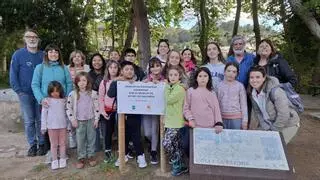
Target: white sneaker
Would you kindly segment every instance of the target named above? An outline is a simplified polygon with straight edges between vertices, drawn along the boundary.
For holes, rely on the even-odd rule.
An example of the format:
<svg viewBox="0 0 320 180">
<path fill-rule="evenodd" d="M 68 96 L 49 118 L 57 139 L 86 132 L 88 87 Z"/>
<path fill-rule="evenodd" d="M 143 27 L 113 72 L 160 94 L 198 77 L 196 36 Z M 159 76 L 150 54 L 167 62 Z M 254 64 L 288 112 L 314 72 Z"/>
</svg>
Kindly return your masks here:
<svg viewBox="0 0 320 180">
<path fill-rule="evenodd" d="M 120 163 L 119 157 L 115 163 L 115 166 L 118 167 L 119 167 Z M 125 156 L 125 163 L 128 162 L 128 158 L 129 157 Z"/>
<path fill-rule="evenodd" d="M 49 150 L 46 155 L 46 159 L 44 163 L 46 164 L 50 164 L 52 161 L 51 151 Z"/>
<path fill-rule="evenodd" d="M 59 159 L 59 168 L 65 168 L 67 164 L 67 160 L 62 158 L 63 159 Z"/>
<path fill-rule="evenodd" d="M 59 161 L 57 160 L 55 160 L 51 162 L 51 169 L 54 170 L 58 169 L 59 167 Z"/>
<path fill-rule="evenodd" d="M 147 165 L 145 158 L 145 156 L 143 153 L 141 156 L 140 154 L 137 158 L 138 167 L 141 168 L 145 168 Z"/>
</svg>

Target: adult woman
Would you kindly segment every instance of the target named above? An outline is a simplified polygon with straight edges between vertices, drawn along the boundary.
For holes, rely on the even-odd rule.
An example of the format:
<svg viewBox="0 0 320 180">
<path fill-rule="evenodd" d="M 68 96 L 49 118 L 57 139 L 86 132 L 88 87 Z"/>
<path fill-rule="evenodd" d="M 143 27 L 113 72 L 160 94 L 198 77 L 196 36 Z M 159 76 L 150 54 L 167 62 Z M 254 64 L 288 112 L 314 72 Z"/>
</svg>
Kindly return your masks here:
<svg viewBox="0 0 320 180">
<path fill-rule="evenodd" d="M 90 70 L 90 69 L 89 65 L 85 64 L 85 56 L 82 51 L 78 50 L 74 50 L 70 55 L 69 59 L 70 65 L 68 67 L 73 82 L 76 75 L 76 74 L 82 71 L 89 72 Z"/>
<path fill-rule="evenodd" d="M 264 68 L 260 66 L 254 66 L 249 73 L 249 82 L 248 93 L 251 100 L 254 113 L 256 116 L 256 118 L 252 119 L 250 123 L 250 129 L 257 129 L 278 131 L 282 133 L 286 144 L 288 144 L 298 131 L 300 119 L 296 111 L 292 108 L 291 103 L 287 97 L 285 92 L 279 87 L 279 82 L 277 78 L 266 75 L 266 72 Z"/>
<path fill-rule="evenodd" d="M 157 56 L 156 56 L 161 62 L 163 67 L 165 65 L 167 58 L 167 56 L 170 50 L 170 47 L 167 39 L 160 39 L 158 43 Z"/>
<path fill-rule="evenodd" d="M 92 83 L 92 90 L 93 90 L 98 92 L 100 83 L 103 79 L 106 66 L 106 63 L 102 55 L 98 53 L 96 53 L 92 55 L 92 56 L 89 64 L 91 69 L 89 73 L 89 76 Z M 100 127 L 102 127 L 100 123 L 99 126 L 96 130 L 96 139 L 95 150 L 96 152 L 101 151 L 100 132 Z M 101 124 L 101 121 L 100 122 Z"/>
<path fill-rule="evenodd" d="M 46 46 L 44 59 L 42 64 L 37 65 L 33 74 L 31 85 L 32 90 L 35 97 L 39 104 L 40 104 L 44 107 L 50 106 L 50 102 L 47 100 L 48 94 L 48 86 L 51 81 L 58 81 L 62 85 L 65 97 L 71 92 L 73 87 L 71 78 L 69 72 L 67 68 L 64 64 L 62 58 L 61 50 L 55 45 L 51 44 Z M 39 154 L 44 155 L 49 148 L 39 147 L 44 150 Z"/>
<path fill-rule="evenodd" d="M 275 48 L 272 42 L 268 39 L 264 39 L 260 41 L 259 47 L 257 52 L 257 56 L 254 60 L 254 64 L 257 65 L 264 67 L 266 71 L 267 75 L 276 77 L 279 81 L 281 83 L 285 83 L 289 82 L 294 87 L 297 83 L 297 78 L 289 66 L 288 63 L 283 57 L 280 53 L 276 52 Z"/>
</svg>

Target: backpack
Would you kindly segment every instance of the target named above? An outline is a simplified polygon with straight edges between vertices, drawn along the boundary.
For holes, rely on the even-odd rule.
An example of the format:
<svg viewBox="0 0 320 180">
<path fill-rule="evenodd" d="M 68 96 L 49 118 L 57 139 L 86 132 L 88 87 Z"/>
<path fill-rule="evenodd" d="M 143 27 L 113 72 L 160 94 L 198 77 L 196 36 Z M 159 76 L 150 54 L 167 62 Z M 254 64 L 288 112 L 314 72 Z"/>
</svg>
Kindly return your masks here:
<svg viewBox="0 0 320 180">
<path fill-rule="evenodd" d="M 110 106 L 106 106 L 105 108 L 105 112 L 108 114 L 113 113 L 111 112 L 116 112 L 116 110 L 118 109 L 114 108 L 114 106 L 116 102 L 116 98 L 114 98 L 113 102 L 111 106 L 110 108 Z M 107 95 L 106 89 L 106 85 L 109 80 L 103 80 L 103 83 L 105 88 L 105 92 Z"/>
<path fill-rule="evenodd" d="M 280 88 L 283 89 L 286 94 L 287 97 L 291 103 L 293 109 L 299 114 L 302 114 L 300 113 L 304 112 L 304 106 L 301 98 L 298 93 L 297 93 L 289 82 L 285 83 L 280 83 L 280 85 L 276 87 L 272 88 L 270 94 L 271 92 L 270 98 L 273 103 L 275 100 L 275 95 L 274 95 L 276 88 Z"/>
</svg>

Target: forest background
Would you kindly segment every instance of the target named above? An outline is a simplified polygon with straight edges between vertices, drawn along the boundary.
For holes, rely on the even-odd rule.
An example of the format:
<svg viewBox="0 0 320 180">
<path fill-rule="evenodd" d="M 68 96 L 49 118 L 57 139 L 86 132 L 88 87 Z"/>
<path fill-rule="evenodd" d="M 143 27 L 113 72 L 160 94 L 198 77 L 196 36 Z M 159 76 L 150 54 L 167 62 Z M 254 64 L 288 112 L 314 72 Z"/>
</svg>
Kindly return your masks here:
<svg viewBox="0 0 320 180">
<path fill-rule="evenodd" d="M 143 67 L 145 67 L 151 55 L 155 55 L 158 40 L 164 38 L 169 40 L 170 48 L 181 51 L 184 47 L 188 47 L 194 50 L 200 66 L 207 41 L 216 41 L 221 45 L 226 58 L 232 36 L 236 34 L 244 35 L 248 41 L 247 47 L 248 51 L 254 52 L 256 48 L 256 43 L 265 38 L 269 38 L 275 43 L 277 50 L 283 54 L 297 75 L 299 80 L 298 90 L 302 93 L 307 93 L 310 86 L 320 85 L 320 0 L 314 0 L 0 0 L 0 88 L 9 87 L 8 78 L 11 56 L 16 49 L 24 46 L 22 39 L 23 32 L 28 28 L 35 28 L 39 33 L 41 40 L 41 50 L 49 43 L 55 43 L 62 49 L 64 62 L 69 63 L 69 55 L 74 49 L 78 49 L 87 54 L 87 60 L 93 52 L 101 52 L 107 59 L 109 50 L 116 49 L 121 52 L 128 47 L 132 47 L 138 50 L 138 63 Z M 241 17 L 250 19 L 253 23 L 243 22 Z"/>
</svg>

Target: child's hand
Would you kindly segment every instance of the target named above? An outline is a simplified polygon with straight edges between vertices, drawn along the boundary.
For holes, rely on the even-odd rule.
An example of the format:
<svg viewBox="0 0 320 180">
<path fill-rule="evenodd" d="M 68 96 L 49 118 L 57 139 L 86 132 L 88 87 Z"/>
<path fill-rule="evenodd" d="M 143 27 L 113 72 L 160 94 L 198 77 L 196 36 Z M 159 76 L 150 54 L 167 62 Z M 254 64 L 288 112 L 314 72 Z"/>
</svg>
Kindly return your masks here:
<svg viewBox="0 0 320 180">
<path fill-rule="evenodd" d="M 114 79 L 114 80 L 119 81 L 124 81 L 124 78 L 121 74 L 120 76 Z"/>
<path fill-rule="evenodd" d="M 98 128 L 99 122 L 99 120 L 95 120 L 93 126 L 94 124 L 94 128 Z"/>
<path fill-rule="evenodd" d="M 195 128 L 196 126 L 196 124 L 194 120 L 190 120 L 189 123 L 189 127 Z"/>
<path fill-rule="evenodd" d="M 78 127 L 78 123 L 77 120 L 73 120 L 72 122 L 71 120 L 72 127 L 77 128 Z"/>
<path fill-rule="evenodd" d="M 248 128 L 248 126 L 246 122 L 244 123 L 242 123 L 242 128 L 243 130 L 247 130 Z"/>
<path fill-rule="evenodd" d="M 42 99 L 41 104 L 43 108 L 48 108 L 49 106 L 49 102 L 47 98 L 43 98 L 45 99 Z"/>
<path fill-rule="evenodd" d="M 46 135 L 45 134 L 47 131 L 48 130 L 42 129 L 41 132 L 42 135 Z"/>
<path fill-rule="evenodd" d="M 110 118 L 108 114 L 104 113 L 101 115 L 107 120 L 111 119 Z"/>
<path fill-rule="evenodd" d="M 157 80 L 153 80 L 154 85 L 155 84 L 157 84 L 161 81 Z"/>
<path fill-rule="evenodd" d="M 141 82 L 148 83 L 150 81 L 147 79 L 145 79 Z"/>
<path fill-rule="evenodd" d="M 167 84 L 168 84 L 168 80 L 166 79 L 164 79 L 164 83 Z"/>
<path fill-rule="evenodd" d="M 221 132 L 222 132 L 223 128 L 223 126 L 216 125 L 214 128 L 215 129 L 215 133 L 218 134 Z"/>
<path fill-rule="evenodd" d="M 134 80 L 129 80 L 129 83 L 132 84 L 136 81 Z"/>
</svg>

